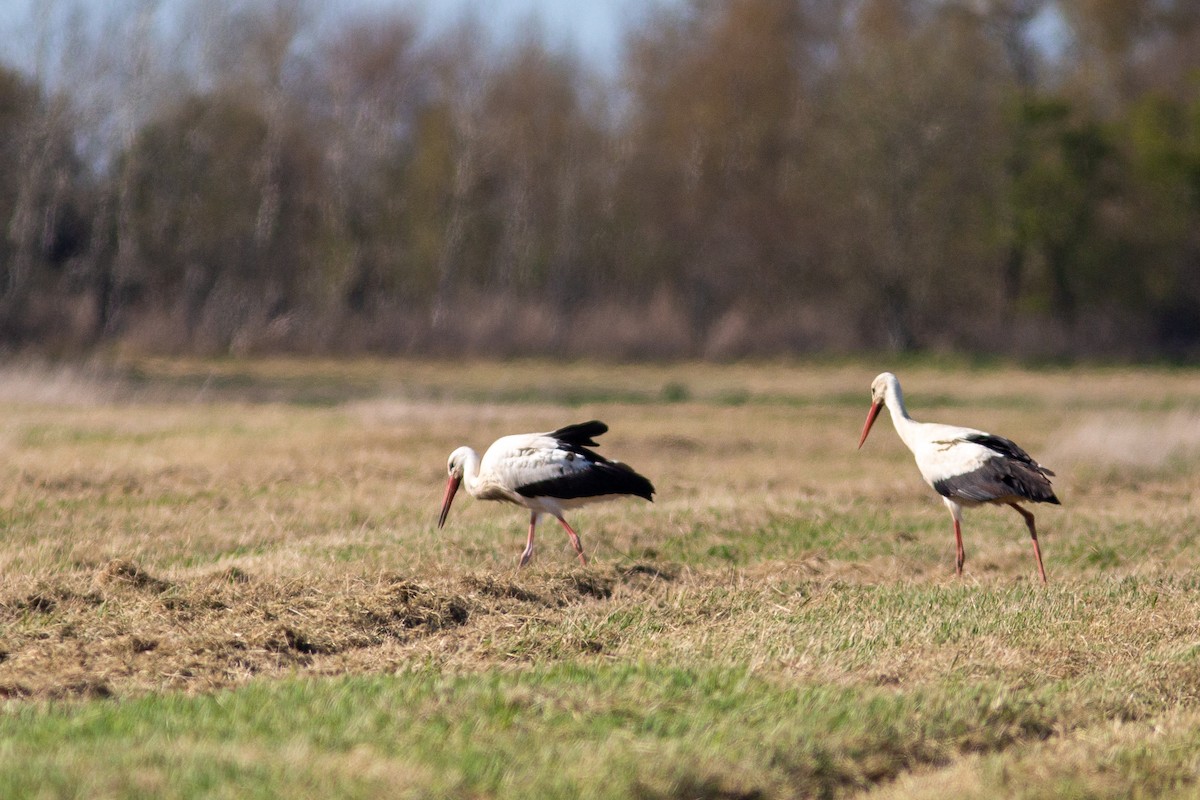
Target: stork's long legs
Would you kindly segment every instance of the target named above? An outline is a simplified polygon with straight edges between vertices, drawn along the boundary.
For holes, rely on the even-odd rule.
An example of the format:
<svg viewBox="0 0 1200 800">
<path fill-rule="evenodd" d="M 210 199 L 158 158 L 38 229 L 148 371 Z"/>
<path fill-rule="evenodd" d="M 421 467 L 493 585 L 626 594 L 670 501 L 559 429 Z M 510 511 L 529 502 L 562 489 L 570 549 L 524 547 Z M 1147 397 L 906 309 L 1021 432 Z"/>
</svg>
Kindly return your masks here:
<svg viewBox="0 0 1200 800">
<path fill-rule="evenodd" d="M 523 552 L 520 560 L 519 567 L 524 567 L 532 557 L 534 549 L 534 535 L 539 516 L 539 512 L 533 511 L 531 515 L 526 548 Z"/>
<path fill-rule="evenodd" d="M 587 564 L 587 560 L 585 555 L 578 535 L 562 516 L 556 517 L 566 531 L 576 552 L 580 562 L 583 566 Z"/>
<path fill-rule="evenodd" d="M 1009 505 L 1022 515 L 1026 523 L 1029 530 L 1033 546 L 1035 558 L 1040 578 L 1043 584 L 1047 583 L 1046 574 L 1044 568 L 1037 535 L 1034 515 L 1015 503 L 1010 501 Z"/>
<path fill-rule="evenodd" d="M 950 512 L 952 516 L 956 548 L 956 575 L 961 577 L 965 560 L 965 551 L 962 538 L 961 527 L 961 506 L 956 502 L 944 496 L 943 501 Z"/>
<path fill-rule="evenodd" d="M 956 543 L 956 575 L 961 578 L 965 561 L 965 553 L 961 531 L 961 523 L 956 517 L 953 521 L 953 526 Z"/>
<path fill-rule="evenodd" d="M 535 511 L 531 514 L 526 548 L 521 555 L 519 567 L 524 567 L 532 557 L 534 550 L 534 542 L 535 530 L 541 513 Z M 566 531 L 575 550 L 581 564 L 586 565 L 587 561 L 578 535 L 563 517 L 556 517 Z"/>
</svg>

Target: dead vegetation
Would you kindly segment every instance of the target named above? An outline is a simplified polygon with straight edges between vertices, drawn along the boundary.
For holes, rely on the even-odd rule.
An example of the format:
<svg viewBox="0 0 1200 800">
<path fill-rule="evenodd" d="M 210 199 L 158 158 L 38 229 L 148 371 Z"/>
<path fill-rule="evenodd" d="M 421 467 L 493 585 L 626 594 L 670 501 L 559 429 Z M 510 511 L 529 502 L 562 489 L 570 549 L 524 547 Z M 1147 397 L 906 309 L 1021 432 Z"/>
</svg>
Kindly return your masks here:
<svg viewBox="0 0 1200 800">
<path fill-rule="evenodd" d="M 656 581 L 670 580 L 657 566 L 635 565 L 605 574 L 590 571 L 554 572 L 519 582 L 480 572 L 427 580 L 391 573 L 329 577 L 313 574 L 263 579 L 235 566 L 175 580 L 158 578 L 129 560 L 113 560 L 93 572 L 29 580 L 9 580 L 0 595 L 0 627 L 5 631 L 0 669 L 0 697 L 25 699 L 104 696 L 166 690 L 210 691 L 258 676 L 281 676 L 298 670 L 322 673 L 336 670 L 341 662 L 352 661 L 357 671 L 395 670 L 406 658 L 420 658 L 448 642 L 422 647 L 421 640 L 433 636 L 466 640 L 484 640 L 516 618 L 545 618 L 568 606 L 609 600 L 617 587 L 645 595 Z M 583 644 L 582 651 L 601 652 L 598 644 Z"/>
<path fill-rule="evenodd" d="M 184 688 L 199 691 L 289 671 L 389 670 L 419 658 L 489 664 L 583 653 L 636 655 L 611 618 L 658 608 L 676 627 L 642 646 L 643 652 L 683 653 L 696 642 L 804 672 L 838 672 L 806 652 L 775 641 L 761 653 L 740 641 L 753 604 L 793 605 L 791 595 L 743 594 L 755 579 L 804 585 L 806 603 L 840 581 L 861 586 L 946 579 L 950 541 L 942 514 L 898 441 L 889 434 L 854 452 L 873 370 L 846 365 L 821 368 L 690 365 L 599 369 L 587 364 L 468 364 L 451 371 L 427 362 L 145 362 L 51 373 L 39 384 L 34 366 L 12 368 L 29 398 L 0 396 L 8 405 L 0 431 L 1 570 L 0 685 L 9 698 Z M 1136 474 L 1121 473 L 1125 448 L 1104 447 L 1103 419 L 1143 432 L 1196 414 L 1197 378 L 1186 372 L 1093 371 L 1083 381 L 1074 373 L 982 372 L 954 384 L 936 369 L 914 368 L 904 373 L 914 416 L 981 425 L 1014 437 L 1057 470 L 1065 507 L 1041 518 L 1050 578 L 1058 582 L 1098 575 L 1170 578 L 1198 563 L 1188 544 L 1197 511 L 1185 499 L 1198 490 L 1186 425 L 1180 451 L 1163 450 L 1153 462 L 1141 451 Z M 656 480 L 657 503 L 599 505 L 582 513 L 579 526 L 594 567 L 569 571 L 562 539 L 543 530 L 534 570 L 513 572 L 524 524 L 510 508 L 462 503 L 441 535 L 432 526 L 446 453 L 461 443 L 483 446 L 502 433 L 548 427 L 599 415 L 613 426 L 607 446 Z M 1030 560 L 1020 526 L 998 511 L 970 514 L 966 530 L 969 581 L 1024 580 Z M 870 673 L 883 684 L 911 671 L 916 654 L 902 651 L 883 655 Z M 342 395 L 334 405 L 280 404 L 279 398 L 306 398 L 314 385 Z M 583 403 L 573 408 L 531 402 L 528 396 L 564 397 L 568 387 Z M 1084 446 L 1095 457 L 1078 464 Z"/>
</svg>

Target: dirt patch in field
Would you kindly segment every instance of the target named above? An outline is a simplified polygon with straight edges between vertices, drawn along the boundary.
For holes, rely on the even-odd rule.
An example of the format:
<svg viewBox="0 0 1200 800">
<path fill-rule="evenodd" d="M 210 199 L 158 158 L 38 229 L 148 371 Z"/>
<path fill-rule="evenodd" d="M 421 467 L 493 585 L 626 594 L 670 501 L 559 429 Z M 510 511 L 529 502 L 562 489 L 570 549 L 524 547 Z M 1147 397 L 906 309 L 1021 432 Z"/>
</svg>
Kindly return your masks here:
<svg viewBox="0 0 1200 800">
<path fill-rule="evenodd" d="M 60 578 L 10 582 L 0 593 L 0 700 L 91 698 L 170 689 L 209 691 L 254 677 L 295 672 L 383 671 L 399 668 L 408 660 L 428 658 L 433 650 L 471 646 L 463 640 L 486 638 L 490 627 L 580 604 L 606 602 L 620 582 L 633 589 L 656 571 L 629 570 L 606 573 L 581 570 L 503 578 L 492 575 L 447 575 L 428 580 L 392 573 L 332 578 L 314 575 L 291 577 L 257 576 L 237 566 L 183 577 L 161 577 L 130 561 L 116 559 L 93 570 L 77 572 Z"/>
</svg>

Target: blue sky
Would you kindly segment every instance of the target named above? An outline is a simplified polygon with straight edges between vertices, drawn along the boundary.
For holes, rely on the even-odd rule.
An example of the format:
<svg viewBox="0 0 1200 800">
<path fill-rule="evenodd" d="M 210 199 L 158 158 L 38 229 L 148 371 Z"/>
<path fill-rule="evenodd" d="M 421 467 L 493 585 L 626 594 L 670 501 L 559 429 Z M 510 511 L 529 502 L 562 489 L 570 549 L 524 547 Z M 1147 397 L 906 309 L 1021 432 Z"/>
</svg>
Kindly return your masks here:
<svg viewBox="0 0 1200 800">
<path fill-rule="evenodd" d="M 427 20 L 435 31 L 450 26 L 465 15 L 474 14 L 485 23 L 502 39 L 522 33 L 532 24 L 539 25 L 551 47 L 569 48 L 578 52 L 590 63 L 602 69 L 612 68 L 618 60 L 623 29 L 643 18 L 652 4 L 646 0 L 343 0 L 337 7 L 351 13 L 357 9 L 404 9 L 416 11 L 418 18 Z M 75 0 L 0 0 L 0 60 L 23 64 L 33 57 L 29 47 L 31 24 L 35 9 L 61 11 Z M 170 8 L 173 0 L 163 0 L 163 6 Z M 323 3 L 317 2 L 314 7 L 320 9 Z M 340 12 L 325 12 L 334 15 Z"/>
<path fill-rule="evenodd" d="M 578 53 L 588 64 L 604 73 L 613 74 L 619 65 L 624 32 L 645 22 L 654 7 L 677 4 L 684 0 L 350 0 L 361 7 L 410 9 L 429 23 L 434 33 L 462 19 L 464 15 L 475 15 L 487 24 L 501 41 L 527 32 L 532 24 L 551 49 L 565 49 Z"/>
<path fill-rule="evenodd" d="M 466 15 L 474 15 L 487 24 L 501 41 L 525 32 L 530 25 L 537 25 L 551 47 L 571 49 L 581 54 L 588 63 L 604 72 L 612 72 L 618 64 L 623 31 L 644 21 L 652 6 L 681 3 L 685 0 L 347 0 L 327 4 L 314 0 L 313 8 L 334 7 L 340 10 L 323 12 L 332 17 L 361 10 L 401 9 L 410 11 L 429 23 L 433 32 L 443 30 Z M 31 32 L 37 29 L 31 25 L 35 9 L 50 9 L 61 12 L 81 1 L 86 8 L 88 0 L 0 0 L 0 60 L 28 67 L 33 57 Z M 1061 55 L 1065 33 L 1062 18 L 1050 7 L 1035 24 L 1033 36 L 1049 56 Z M 190 0 L 160 0 L 165 8 Z M 132 6 L 137 0 L 127 0 Z"/>
<path fill-rule="evenodd" d="M 433 24 L 450 23 L 465 13 L 477 13 L 503 36 L 519 32 L 532 20 L 538 20 L 551 45 L 572 47 L 594 63 L 601 64 L 615 62 L 624 24 L 638 19 L 649 5 L 643 0 L 368 0 L 382 7 L 412 7 L 423 10 Z"/>
</svg>

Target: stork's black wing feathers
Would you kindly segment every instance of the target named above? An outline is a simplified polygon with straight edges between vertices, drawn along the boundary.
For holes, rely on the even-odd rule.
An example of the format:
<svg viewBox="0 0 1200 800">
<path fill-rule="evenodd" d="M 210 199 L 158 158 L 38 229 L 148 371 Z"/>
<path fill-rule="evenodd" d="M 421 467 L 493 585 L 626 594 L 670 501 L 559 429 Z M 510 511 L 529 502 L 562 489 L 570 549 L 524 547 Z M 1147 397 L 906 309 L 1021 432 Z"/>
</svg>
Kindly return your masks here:
<svg viewBox="0 0 1200 800">
<path fill-rule="evenodd" d="M 1019 498 L 1035 502 L 1060 504 L 1047 476 L 1033 466 L 1017 460 L 1004 458 L 991 458 L 979 468 L 971 472 L 939 479 L 933 482 L 933 488 L 940 494 L 948 498 L 981 502 L 997 501 L 1006 498 Z"/>
<path fill-rule="evenodd" d="M 598 420 L 593 420 L 585 422 L 569 425 L 551 432 L 548 435 L 561 443 L 578 447 L 590 446 L 594 447 L 600 445 L 592 439 L 603 434 L 609 429 L 606 424 Z"/>
<path fill-rule="evenodd" d="M 604 460 L 593 462 L 587 470 L 548 479 L 515 488 L 518 493 L 526 497 L 552 497 L 565 500 L 587 497 L 624 494 L 637 496 L 652 501 L 655 489 L 649 480 L 636 472 L 626 464 Z"/>
<path fill-rule="evenodd" d="M 1036 462 L 1030 455 L 1014 442 L 1006 438 L 990 434 L 979 433 L 965 436 L 963 440 L 978 444 L 1008 458 L 1030 465 L 1045 475 L 1054 476 L 1054 472 Z"/>
</svg>

